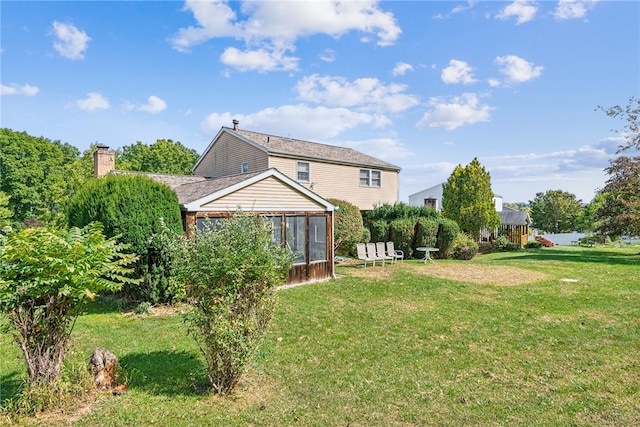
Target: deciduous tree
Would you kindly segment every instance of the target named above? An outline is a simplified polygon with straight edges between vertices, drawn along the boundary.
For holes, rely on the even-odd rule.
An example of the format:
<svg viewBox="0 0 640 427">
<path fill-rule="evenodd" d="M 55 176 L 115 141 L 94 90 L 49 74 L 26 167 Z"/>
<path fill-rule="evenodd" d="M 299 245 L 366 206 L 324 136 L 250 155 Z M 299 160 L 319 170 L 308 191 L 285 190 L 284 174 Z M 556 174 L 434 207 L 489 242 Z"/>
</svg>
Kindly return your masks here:
<svg viewBox="0 0 640 427">
<path fill-rule="evenodd" d="M 79 173 L 78 159 L 79 151 L 73 146 L 41 137 L 34 137 L 24 132 L 16 132 L 3 127 L 0 131 L 0 190 L 10 197 L 8 207 L 12 213 L 14 222 L 20 225 L 25 219 L 36 218 L 47 223 L 62 224 L 66 223 L 64 208 L 70 196 L 83 184 L 85 177 Z"/>
<path fill-rule="evenodd" d="M 530 213 L 532 221 L 532 227 L 544 232 L 553 233 L 562 233 L 576 230 L 582 210 L 581 200 L 577 199 L 574 194 L 560 190 L 550 190 L 544 193 L 538 192 L 533 201 L 528 201 L 531 209 Z"/>
<path fill-rule="evenodd" d="M 599 193 L 604 199 L 601 206 L 596 213 L 597 222 L 596 231 L 615 238 L 623 235 L 640 236 L 640 156 L 632 157 L 621 156 L 610 161 L 610 166 L 604 170 L 610 176 L 605 186 Z"/>
<path fill-rule="evenodd" d="M 500 219 L 495 208 L 494 196 L 491 186 L 490 174 L 480 163 L 476 157 L 467 166 L 458 165 L 443 186 L 443 212 L 444 216 L 457 222 L 463 232 L 469 233 L 474 238 L 479 238 L 481 230 L 485 228 L 492 230 L 500 225 Z"/>
<path fill-rule="evenodd" d="M 124 283 L 133 281 L 126 276 L 130 271 L 126 266 L 135 260 L 135 256 L 123 253 L 124 246 L 111 239 L 105 239 L 101 224 L 93 223 L 82 229 L 74 228 L 67 231 L 48 227 L 26 229 L 9 234 L 4 246 L 0 248 L 0 311 L 6 313 L 15 340 L 22 350 L 28 371 L 29 386 L 45 386 L 59 379 L 68 341 L 82 304 L 101 290 L 115 291 Z"/>
<path fill-rule="evenodd" d="M 369 242 L 369 233 L 368 229 L 364 227 L 362 215 L 358 207 L 344 200 L 332 199 L 328 199 L 329 202 L 338 207 L 334 213 L 334 247 L 335 253 L 347 254 L 355 252 L 357 242 Z"/>
<path fill-rule="evenodd" d="M 622 129 L 614 130 L 626 141 L 619 146 L 619 151 L 621 151 L 633 148 L 640 150 L 640 98 L 631 97 L 628 102 L 627 106 L 623 107 L 618 105 L 610 108 L 598 107 L 598 109 L 604 111 L 610 118 L 618 118 L 626 122 Z"/>
<path fill-rule="evenodd" d="M 195 150 L 186 148 L 183 144 L 178 141 L 159 139 L 154 143 L 148 146 L 139 141 L 132 145 L 122 147 L 121 152 L 117 158 L 117 168 L 121 170 L 125 170 L 145 172 L 190 175 L 192 174 L 191 169 L 195 164 L 199 157 Z"/>
</svg>

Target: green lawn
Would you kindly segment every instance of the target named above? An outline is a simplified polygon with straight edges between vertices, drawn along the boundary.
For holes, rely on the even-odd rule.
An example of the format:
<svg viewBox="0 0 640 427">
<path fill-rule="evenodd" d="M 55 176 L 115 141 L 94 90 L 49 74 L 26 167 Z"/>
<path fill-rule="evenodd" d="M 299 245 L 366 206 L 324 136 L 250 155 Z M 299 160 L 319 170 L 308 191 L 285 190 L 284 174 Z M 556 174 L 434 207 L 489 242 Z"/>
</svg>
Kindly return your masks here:
<svg viewBox="0 0 640 427">
<path fill-rule="evenodd" d="M 558 247 L 550 249 L 482 255 L 471 261 L 437 261 L 426 266 L 417 260 L 391 266 L 362 269 L 352 266 L 338 266 L 337 273 L 345 277 L 333 281 L 281 291 L 277 311 L 266 342 L 258 354 L 256 362 L 233 396 L 222 398 L 199 394 L 195 385 L 205 381 L 203 361 L 178 314 L 143 316 L 122 314 L 109 302 L 95 303 L 78 320 L 73 337 L 73 350 L 87 358 L 95 347 L 103 345 L 118 356 L 129 377 L 129 391 L 119 397 L 105 394 L 78 409 L 20 421 L 25 424 L 94 426 L 145 425 L 303 426 L 544 425 L 597 425 L 626 426 L 640 423 L 640 248 L 602 248 Z M 0 335 L 0 401 L 10 399 L 26 374 L 19 354 L 6 335 Z M 499 284 L 431 277 L 431 271 L 469 268 L 499 277 Z M 515 281 L 515 277 L 538 277 L 534 282 Z"/>
</svg>

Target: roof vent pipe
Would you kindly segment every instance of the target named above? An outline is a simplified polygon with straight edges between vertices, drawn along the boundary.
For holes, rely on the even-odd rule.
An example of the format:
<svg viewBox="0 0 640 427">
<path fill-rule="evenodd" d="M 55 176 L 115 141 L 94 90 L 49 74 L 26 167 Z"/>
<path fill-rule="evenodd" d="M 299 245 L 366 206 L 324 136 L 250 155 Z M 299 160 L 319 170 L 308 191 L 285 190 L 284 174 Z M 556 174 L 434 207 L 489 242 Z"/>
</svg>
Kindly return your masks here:
<svg viewBox="0 0 640 427">
<path fill-rule="evenodd" d="M 234 118 L 232 122 L 233 124 L 233 130 L 236 131 L 238 130 L 239 120 L 235 119 Z"/>
</svg>

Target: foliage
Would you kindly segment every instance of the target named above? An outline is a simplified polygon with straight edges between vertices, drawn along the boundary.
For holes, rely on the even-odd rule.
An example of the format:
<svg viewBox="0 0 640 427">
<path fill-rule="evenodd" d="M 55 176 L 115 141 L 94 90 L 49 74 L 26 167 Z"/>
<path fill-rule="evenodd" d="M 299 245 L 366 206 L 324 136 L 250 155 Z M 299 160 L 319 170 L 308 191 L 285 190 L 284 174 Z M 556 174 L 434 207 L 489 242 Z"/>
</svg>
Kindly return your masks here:
<svg viewBox="0 0 640 427">
<path fill-rule="evenodd" d="M 550 190 L 544 193 L 540 192 L 536 193 L 534 200 L 530 201 L 532 225 L 531 226 L 543 232 L 552 233 L 560 233 L 571 232 L 577 228 L 582 209 L 581 202 L 574 194 L 560 190 Z"/>
<path fill-rule="evenodd" d="M 436 211 L 427 207 L 412 207 L 402 203 L 392 205 L 384 204 L 365 214 L 366 221 L 370 231 L 372 241 L 393 241 L 396 248 L 403 251 L 406 257 L 410 258 L 415 252 L 415 247 L 426 246 L 432 247 L 437 246 L 440 250 L 437 257 L 448 258 L 451 253 L 451 243 L 460 230 L 456 222 L 445 218 Z"/>
<path fill-rule="evenodd" d="M 538 241 L 534 240 L 530 240 L 525 244 L 525 248 L 528 249 L 539 249 L 543 247 L 542 243 Z"/>
<path fill-rule="evenodd" d="M 438 257 L 442 259 L 449 259 L 452 255 L 454 241 L 460 232 L 460 229 L 458 225 L 455 221 L 445 218 L 441 218 L 437 234 L 437 240 L 436 247 L 439 247 Z"/>
<path fill-rule="evenodd" d="M 500 236 L 492 241 L 492 251 L 516 251 L 520 249 L 520 247 L 517 243 L 510 242 L 506 236 Z"/>
<path fill-rule="evenodd" d="M 372 210 L 365 212 L 364 218 L 366 222 L 374 222 L 378 220 L 382 220 L 389 223 L 397 219 L 422 217 L 427 218 L 437 218 L 440 216 L 434 209 L 422 206 L 422 207 L 409 206 L 405 203 L 400 202 L 393 205 L 386 203 L 379 206 Z"/>
<path fill-rule="evenodd" d="M 605 170 L 609 176 L 605 186 L 599 193 L 603 200 L 595 215 L 597 220 L 596 231 L 601 234 L 607 235 L 614 239 L 623 235 L 634 236 L 640 236 L 640 156 L 632 157 L 620 156 L 610 161 L 610 166 Z"/>
<path fill-rule="evenodd" d="M 182 232 L 182 222 L 176 194 L 167 187 L 146 177 L 137 175 L 109 175 L 102 178 L 89 180 L 69 202 L 68 213 L 70 225 L 81 227 L 94 221 L 100 221 L 104 226 L 104 231 L 107 237 L 122 236 L 121 240 L 129 245 L 132 252 L 138 254 L 139 258 L 135 266 L 136 276 L 143 280 L 135 286 L 126 285 L 124 291 L 135 299 L 152 302 L 169 302 L 175 299 L 177 290 L 172 288 L 169 268 L 170 258 L 160 243 L 152 237 L 162 230 L 161 218 L 167 227 L 177 233 Z"/>
<path fill-rule="evenodd" d="M 494 195 L 491 188 L 490 174 L 480 163 L 476 157 L 466 167 L 458 165 L 443 186 L 443 199 L 442 203 L 444 216 L 457 222 L 461 230 L 475 238 L 479 238 L 481 230 L 485 228 L 492 230 L 500 225 L 500 219 L 495 208 Z"/>
<path fill-rule="evenodd" d="M 123 283 L 134 282 L 126 276 L 131 270 L 125 267 L 135 260 L 135 256 L 123 253 L 125 246 L 112 239 L 106 240 L 99 223 L 93 223 L 81 229 L 75 227 L 65 231 L 49 227 L 27 229 L 9 234 L 5 245 L 0 253 L 0 262 L 3 267 L 0 271 L 0 311 L 7 314 L 15 341 L 22 349 L 27 367 L 30 386 L 45 386 L 58 380 L 70 335 L 82 304 L 101 290 L 118 290 Z"/>
<path fill-rule="evenodd" d="M 598 210 L 600 210 L 604 203 L 605 199 L 605 194 L 599 191 L 595 196 L 591 202 L 582 208 L 580 215 L 577 221 L 576 231 L 588 233 L 595 231 L 599 221 L 597 214 Z"/>
<path fill-rule="evenodd" d="M 478 252 L 479 247 L 475 240 L 465 233 L 460 233 L 455 239 L 452 246 L 453 248 L 452 252 L 454 259 L 463 260 L 471 260 Z"/>
<path fill-rule="evenodd" d="M 339 207 L 334 212 L 334 249 L 336 254 L 355 254 L 357 243 L 369 241 L 368 230 L 364 227 L 363 222 L 362 215 L 358 207 L 344 200 L 332 199 L 327 199 L 332 205 Z"/>
<path fill-rule="evenodd" d="M 139 141 L 132 145 L 123 147 L 117 159 L 118 170 L 138 171 L 143 172 L 188 175 L 192 174 L 191 169 L 197 161 L 199 156 L 195 150 L 186 148 L 183 144 L 178 141 L 159 139 L 154 143 L 148 146 Z"/>
<path fill-rule="evenodd" d="M 623 107 L 617 105 L 606 109 L 600 106 L 597 108 L 612 118 L 618 118 L 626 122 L 622 130 L 615 131 L 620 134 L 625 140 L 625 144 L 619 146 L 619 152 L 633 148 L 640 150 L 640 98 L 631 97 L 628 102 L 627 106 Z"/>
<path fill-rule="evenodd" d="M 0 131 L 0 191 L 9 196 L 8 208 L 12 213 L 15 228 L 19 227 L 25 219 L 37 218 L 46 223 L 61 225 L 66 222 L 64 207 L 70 197 L 83 183 L 88 177 L 81 172 L 79 165 L 79 151 L 73 146 L 41 137 L 33 137 L 24 132 L 16 132 L 3 127 Z"/>
<path fill-rule="evenodd" d="M 413 249 L 412 245 L 414 237 L 415 225 L 415 220 L 410 218 L 398 218 L 391 222 L 388 227 L 390 240 L 394 242 L 395 249 L 402 250 L 406 258 L 410 258 L 413 253 Z M 378 241 L 384 241 L 383 239 Z"/>
<path fill-rule="evenodd" d="M 415 223 L 413 245 L 413 250 L 417 247 L 435 247 L 437 240 L 437 234 L 439 227 L 439 223 L 437 220 L 428 218 L 416 218 Z"/>
<path fill-rule="evenodd" d="M 206 360 L 208 377 L 216 394 L 226 394 L 233 390 L 262 339 L 272 316 L 275 302 L 275 286 L 285 283 L 293 258 L 288 249 L 271 245 L 271 225 L 259 217 L 247 214 L 237 213 L 221 224 L 194 231 L 194 238 L 185 238 L 175 235 L 167 245 L 174 256 L 174 267 L 177 277 L 184 281 L 188 297 L 194 309 L 186 317 L 189 328 L 189 333 L 193 336 Z"/>
<path fill-rule="evenodd" d="M 370 235 L 371 241 L 377 242 L 380 241 L 387 241 L 390 236 L 389 223 L 385 220 L 380 219 L 371 221 L 369 224 Z"/>
</svg>

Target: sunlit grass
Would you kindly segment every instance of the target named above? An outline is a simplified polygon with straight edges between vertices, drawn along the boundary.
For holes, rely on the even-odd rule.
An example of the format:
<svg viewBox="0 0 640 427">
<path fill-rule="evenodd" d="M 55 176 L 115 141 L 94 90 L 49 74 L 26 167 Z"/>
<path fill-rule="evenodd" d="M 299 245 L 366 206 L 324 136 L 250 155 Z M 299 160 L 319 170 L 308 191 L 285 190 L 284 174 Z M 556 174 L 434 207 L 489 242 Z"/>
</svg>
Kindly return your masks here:
<svg viewBox="0 0 640 427">
<path fill-rule="evenodd" d="M 73 336 L 74 350 L 88 356 L 96 346 L 104 346 L 118 356 L 129 378 L 129 391 L 121 396 L 104 395 L 79 414 L 54 414 L 23 422 L 57 425 L 279 425 L 634 425 L 640 420 L 640 272 L 640 249 L 557 248 L 541 250 L 482 255 L 469 262 L 439 260 L 427 266 L 416 260 L 397 265 L 364 269 L 351 265 L 338 267 L 341 279 L 281 291 L 277 311 L 265 344 L 256 356 L 256 362 L 233 396 L 222 398 L 199 394 L 205 378 L 203 361 L 178 313 L 142 316 L 123 314 L 109 306 L 92 305 L 79 320 Z M 6 335 L 0 335 L 0 365 L 3 401 L 16 391 L 25 369 Z M 460 264 L 499 275 L 505 270 L 501 285 L 433 277 L 428 269 L 455 269 Z M 511 275 L 528 273 L 537 280 L 509 284 Z"/>
</svg>

